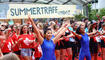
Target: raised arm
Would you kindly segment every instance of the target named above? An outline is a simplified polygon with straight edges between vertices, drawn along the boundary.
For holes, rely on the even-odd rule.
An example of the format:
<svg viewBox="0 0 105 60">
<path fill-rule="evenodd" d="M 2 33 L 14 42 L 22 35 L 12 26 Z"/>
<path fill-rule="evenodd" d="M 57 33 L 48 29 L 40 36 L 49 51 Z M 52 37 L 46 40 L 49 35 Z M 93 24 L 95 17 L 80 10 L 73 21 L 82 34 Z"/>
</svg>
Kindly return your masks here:
<svg viewBox="0 0 105 60">
<path fill-rule="evenodd" d="M 78 38 L 79 40 L 83 37 L 82 36 L 72 31 L 71 31 L 68 29 L 69 32 L 73 32 L 71 33 Z"/>
<path fill-rule="evenodd" d="M 51 39 L 55 42 L 53 43 L 57 43 L 59 40 L 63 40 L 59 38 L 62 36 L 60 35 L 62 35 L 66 32 L 67 28 L 69 25 L 67 25 L 66 23 L 65 28 L 64 28 L 58 33 L 59 34 L 55 36 L 55 38 Z"/>
<path fill-rule="evenodd" d="M 75 37 L 73 34 L 71 34 L 67 36 L 68 38 Z"/>
<path fill-rule="evenodd" d="M 62 26 L 55 34 L 54 32 L 54 36 L 56 36 L 63 30 L 64 26 Z"/>
<path fill-rule="evenodd" d="M 79 40 L 83 37 L 82 36 L 72 31 L 73 35 L 75 35 Z"/>
<path fill-rule="evenodd" d="M 88 33 L 87 32 L 88 36 L 92 36 L 96 34 L 98 31 L 94 32 Z"/>
<path fill-rule="evenodd" d="M 65 32 L 67 29 L 68 28 L 64 28 L 59 34 L 54 37 L 56 38 L 51 39 L 55 42 L 53 43 L 57 43 L 60 39 L 61 35 L 63 35 L 63 33 L 65 33 Z"/>
<path fill-rule="evenodd" d="M 33 18 L 32 20 L 29 16 L 30 23 L 31 22 L 34 29 L 34 32 L 37 34 L 35 35 L 39 37 L 37 37 L 39 43 L 42 44 L 44 39 L 41 35 L 38 29 L 34 23 Z"/>
</svg>

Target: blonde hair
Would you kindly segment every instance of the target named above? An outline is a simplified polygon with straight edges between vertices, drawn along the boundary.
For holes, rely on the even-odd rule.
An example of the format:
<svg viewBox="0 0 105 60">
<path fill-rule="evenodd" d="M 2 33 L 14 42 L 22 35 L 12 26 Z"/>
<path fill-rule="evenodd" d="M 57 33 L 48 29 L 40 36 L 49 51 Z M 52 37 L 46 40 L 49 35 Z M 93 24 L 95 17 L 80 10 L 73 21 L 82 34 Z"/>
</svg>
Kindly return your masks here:
<svg viewBox="0 0 105 60">
<path fill-rule="evenodd" d="M 20 60 L 17 55 L 13 53 L 9 53 L 9 54 L 3 56 L 0 60 Z"/>
<path fill-rule="evenodd" d="M 49 23 L 50 25 L 55 24 L 53 25 L 57 24 L 53 21 L 50 21 Z"/>
<path fill-rule="evenodd" d="M 43 29 L 43 24 L 42 23 L 38 23 L 37 26 L 39 28 Z"/>
</svg>

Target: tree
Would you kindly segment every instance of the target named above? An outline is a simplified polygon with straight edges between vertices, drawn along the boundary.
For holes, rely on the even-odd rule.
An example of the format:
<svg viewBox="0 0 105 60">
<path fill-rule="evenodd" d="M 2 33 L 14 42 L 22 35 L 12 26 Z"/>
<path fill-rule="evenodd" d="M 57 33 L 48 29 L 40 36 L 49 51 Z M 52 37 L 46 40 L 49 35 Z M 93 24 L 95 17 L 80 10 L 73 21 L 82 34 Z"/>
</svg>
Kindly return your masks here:
<svg viewBox="0 0 105 60">
<path fill-rule="evenodd" d="M 78 15 L 73 15 L 75 16 L 75 20 L 81 21 L 84 17 L 85 19 L 85 16 L 81 14 L 76 14 Z"/>
<path fill-rule="evenodd" d="M 99 10 L 97 9 L 92 9 L 91 6 L 93 5 L 89 4 L 88 5 L 88 10 L 89 18 L 90 22 L 92 20 L 98 20 L 97 16 L 95 15 L 99 15 L 101 19 L 103 15 L 104 17 L 105 15 L 105 8 Z"/>
<path fill-rule="evenodd" d="M 105 16 L 105 8 L 101 9 L 100 8 L 98 15 L 99 13 L 100 18 L 102 18 L 102 16 Z"/>
<path fill-rule="evenodd" d="M 88 11 L 89 17 L 88 17 L 90 21 L 93 20 L 98 20 L 97 16 L 95 15 L 99 12 L 98 11 L 97 9 L 92 9 L 91 6 L 93 5 L 89 4 L 88 5 Z"/>
</svg>

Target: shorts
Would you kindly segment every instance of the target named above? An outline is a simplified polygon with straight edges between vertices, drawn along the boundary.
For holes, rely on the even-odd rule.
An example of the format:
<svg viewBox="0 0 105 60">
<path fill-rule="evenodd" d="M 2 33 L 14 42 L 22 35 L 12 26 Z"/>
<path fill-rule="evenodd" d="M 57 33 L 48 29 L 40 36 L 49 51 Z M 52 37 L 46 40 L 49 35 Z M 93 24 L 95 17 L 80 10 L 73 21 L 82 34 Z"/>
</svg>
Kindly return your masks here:
<svg viewBox="0 0 105 60">
<path fill-rule="evenodd" d="M 66 41 L 66 45 L 65 43 L 66 48 L 72 48 L 73 43 L 69 41 Z"/>
<path fill-rule="evenodd" d="M 32 54 L 32 49 L 28 48 L 30 49 L 26 49 L 25 48 L 21 49 L 21 55 L 24 56 L 31 56 Z"/>
<path fill-rule="evenodd" d="M 97 53 L 98 53 L 98 43 L 96 41 L 95 43 L 93 38 L 90 38 L 90 44 L 89 42 L 90 47 L 90 51 L 92 54 Z"/>
<path fill-rule="evenodd" d="M 15 54 L 20 55 L 22 54 L 19 53 L 21 53 L 20 49 L 19 51 L 14 51 Z"/>
<path fill-rule="evenodd" d="M 3 55 L 10 54 L 8 53 L 3 53 Z"/>
<path fill-rule="evenodd" d="M 66 41 L 65 40 L 61 40 L 60 43 L 60 48 L 62 49 L 66 49 Z"/>
<path fill-rule="evenodd" d="M 60 50 L 60 43 L 59 41 L 56 45 L 55 50 Z"/>
<path fill-rule="evenodd" d="M 62 40 L 61 42 L 60 40 L 60 48 L 63 49 L 72 48 L 72 43 L 69 41 Z"/>
<path fill-rule="evenodd" d="M 90 47 L 90 51 L 92 54 L 97 53 L 98 53 L 98 43 L 95 43 L 95 42 L 91 44 Z"/>
</svg>

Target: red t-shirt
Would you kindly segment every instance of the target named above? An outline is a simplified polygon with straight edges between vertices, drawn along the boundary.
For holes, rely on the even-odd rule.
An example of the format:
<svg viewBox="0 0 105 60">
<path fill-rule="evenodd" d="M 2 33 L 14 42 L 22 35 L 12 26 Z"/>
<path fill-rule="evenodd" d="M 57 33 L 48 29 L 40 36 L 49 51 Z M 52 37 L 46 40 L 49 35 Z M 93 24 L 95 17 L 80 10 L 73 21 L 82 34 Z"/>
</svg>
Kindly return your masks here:
<svg viewBox="0 0 105 60">
<path fill-rule="evenodd" d="M 35 49 L 35 53 L 34 54 L 35 58 L 39 58 L 43 55 L 42 54 L 39 50 L 39 48 L 38 50 L 39 44 Z"/>
<path fill-rule="evenodd" d="M 2 53 L 7 53 L 11 52 L 12 44 L 13 46 L 12 42 L 12 38 L 10 37 L 8 37 L 8 38 L 1 49 Z"/>
<path fill-rule="evenodd" d="M 12 49 L 14 50 L 12 51 L 19 51 L 19 45 L 17 44 L 15 43 L 18 42 L 18 35 L 17 37 L 16 32 L 12 37 L 12 39 L 14 43 L 15 44 L 16 44 Z"/>
<path fill-rule="evenodd" d="M 35 48 L 36 44 L 36 42 L 34 42 L 30 44 L 30 48 Z M 30 39 L 35 40 L 36 39 L 34 33 L 32 33 L 29 35 L 33 38 Z"/>
<path fill-rule="evenodd" d="M 21 46 L 21 48 L 31 48 L 30 45 L 33 44 L 28 42 L 34 39 L 33 38 L 32 36 L 28 34 L 26 35 L 23 34 L 19 36 L 18 39 L 18 40 L 22 38 L 23 39 L 19 41 L 19 43 Z"/>
<path fill-rule="evenodd" d="M 35 36 L 34 33 L 30 33 L 32 34 L 28 34 L 33 38 L 31 39 L 35 40 Z"/>
</svg>

